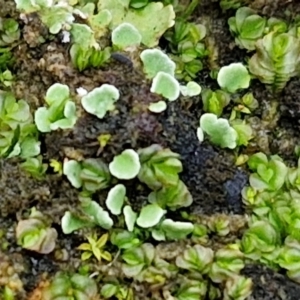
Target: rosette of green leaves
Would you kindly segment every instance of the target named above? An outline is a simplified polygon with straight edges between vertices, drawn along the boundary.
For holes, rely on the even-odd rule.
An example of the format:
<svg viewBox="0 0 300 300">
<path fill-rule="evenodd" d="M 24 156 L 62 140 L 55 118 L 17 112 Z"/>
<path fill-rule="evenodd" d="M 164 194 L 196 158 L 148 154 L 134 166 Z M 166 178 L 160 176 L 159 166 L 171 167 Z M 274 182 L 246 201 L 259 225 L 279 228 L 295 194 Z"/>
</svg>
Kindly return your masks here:
<svg viewBox="0 0 300 300">
<path fill-rule="evenodd" d="M 122 258 L 124 262 L 122 265 L 122 270 L 126 277 L 132 278 L 133 277 L 140 282 L 147 282 L 151 284 L 160 284 L 165 283 L 166 279 L 170 278 L 176 274 L 177 270 L 176 266 L 173 265 L 160 258 L 156 254 L 156 250 L 153 245 L 149 243 L 146 243 L 136 248 L 131 248 L 127 250 L 126 249 L 122 255 Z"/>
<path fill-rule="evenodd" d="M 150 284 L 163 284 L 169 279 L 174 278 L 178 272 L 178 268 L 174 265 L 158 257 L 155 257 L 153 262 L 151 266 L 150 266 L 144 270 L 138 275 L 137 280 L 149 283 Z"/>
<path fill-rule="evenodd" d="M 229 94 L 221 90 L 212 91 L 211 89 L 204 89 L 201 94 L 203 103 L 203 110 L 206 112 L 212 113 L 218 116 L 218 117 L 222 115 L 223 109 L 228 105 L 230 101 L 230 97 Z"/>
<path fill-rule="evenodd" d="M 10 45 L 19 40 L 20 36 L 20 33 L 19 26 L 18 22 L 11 18 L 0 18 L 0 46 L 5 46 Z"/>
<path fill-rule="evenodd" d="M 204 299 L 207 293 L 207 289 L 208 283 L 200 276 L 195 276 L 195 274 L 192 275 L 194 276 L 184 277 L 186 276 L 181 276 L 178 278 L 180 282 L 178 289 L 174 292 L 171 294 L 175 296 L 175 299 L 182 300 L 195 300 Z"/>
<path fill-rule="evenodd" d="M 177 78 L 184 78 L 187 80 L 191 80 L 191 78 L 195 78 L 197 73 L 202 70 L 203 66 L 201 59 L 207 56 L 208 52 L 202 40 L 206 37 L 206 29 L 204 25 L 200 24 L 191 23 L 179 20 L 175 24 L 174 29 L 169 31 L 165 35 L 166 39 L 170 42 L 170 46 L 173 53 L 174 53 L 174 57 L 172 57 L 176 63 L 177 70 L 176 71 Z"/>
<path fill-rule="evenodd" d="M 124 300 L 126 299 L 130 300 L 134 300 L 133 290 L 126 285 L 119 282 L 118 279 L 114 278 L 108 278 L 105 283 L 102 287 L 100 292 L 102 297 L 106 299 L 111 299 L 113 296 L 117 298 L 116 299 L 120 300 Z"/>
<path fill-rule="evenodd" d="M 214 258 L 214 253 L 212 249 L 204 247 L 200 245 L 195 245 L 192 247 L 188 247 L 181 255 L 177 256 L 176 261 L 176 266 L 182 269 L 186 269 L 190 271 L 194 271 L 198 272 L 202 274 L 207 274 L 209 271 Z"/>
<path fill-rule="evenodd" d="M 231 299 L 239 300 L 243 300 L 247 299 L 251 295 L 252 289 L 253 284 L 251 278 L 245 278 L 247 277 L 237 275 L 227 280 L 225 285 L 224 294 L 224 300 L 233 300 Z"/>
<path fill-rule="evenodd" d="M 182 164 L 179 159 L 180 155 L 171 151 L 170 149 L 165 149 L 159 145 L 155 144 L 145 148 L 138 150 L 141 166 L 140 171 L 138 175 L 139 180 L 144 183 L 153 190 L 157 190 L 163 187 L 174 186 L 178 185 L 179 177 L 178 173 L 182 172 Z"/>
<path fill-rule="evenodd" d="M 149 194 L 148 199 L 150 203 L 157 203 L 160 207 L 164 208 L 168 208 L 172 210 L 176 210 L 178 208 L 183 207 L 187 207 L 191 205 L 193 200 L 192 196 L 184 183 L 180 180 L 178 180 L 176 185 L 163 187 L 161 189 L 157 190 L 154 191 Z"/>
<path fill-rule="evenodd" d="M 224 214 L 214 214 L 209 218 L 207 222 L 207 226 L 211 232 L 213 232 L 220 236 L 226 236 L 230 231 L 230 221 L 228 216 Z"/>
<path fill-rule="evenodd" d="M 38 155 L 40 151 L 40 143 L 38 140 L 38 133 L 35 126 L 32 123 L 32 117 L 29 106 L 24 100 L 17 101 L 12 94 L 4 92 L 0 93 L 0 157 L 11 157 L 19 155 L 23 158 L 26 158 Z"/>
<path fill-rule="evenodd" d="M 283 216 L 286 223 L 286 234 L 300 242 L 300 204 L 298 200 L 296 199 L 294 200 L 290 202 L 292 203 L 287 203 L 288 207 L 287 211 L 286 212 Z"/>
<path fill-rule="evenodd" d="M 288 228 L 293 229 L 289 226 L 289 222 L 292 223 L 293 210 L 292 209 L 292 199 L 288 193 L 274 192 L 266 192 L 258 193 L 256 197 L 257 199 L 256 205 L 253 209 L 252 220 L 261 220 L 268 221 L 275 229 L 281 237 L 284 237 L 290 232 Z"/>
<path fill-rule="evenodd" d="M 98 291 L 96 282 L 90 277 L 78 274 L 77 273 L 73 274 L 62 273 L 58 273 L 51 282 L 49 286 L 42 290 L 42 300 L 70 299 L 70 297 L 75 300 L 92 300 L 96 299 L 98 295 Z"/>
<path fill-rule="evenodd" d="M 287 33 L 281 33 L 271 32 L 262 39 L 258 40 L 256 44 L 256 52 L 249 61 L 249 71 L 262 82 L 271 86 L 273 91 L 277 92 L 283 89 L 290 78 L 298 74 L 300 61 L 300 40 L 297 38 Z"/>
<path fill-rule="evenodd" d="M 231 245 L 227 247 L 217 250 L 214 257 L 214 261 L 211 266 L 209 273 L 209 276 L 213 282 L 220 283 L 235 275 L 238 275 L 240 271 L 244 268 L 244 263 L 243 259 L 244 257 L 243 253 L 239 250 L 237 245 Z"/>
<path fill-rule="evenodd" d="M 124 272 L 125 276 L 130 278 L 133 277 L 137 278 L 136 277 L 141 274 L 141 272 L 151 265 L 154 260 L 156 253 L 155 249 L 153 245 L 149 243 L 145 243 L 138 247 L 128 249 L 122 254 L 122 258 L 124 262 L 122 265 L 122 271 Z"/>
<path fill-rule="evenodd" d="M 55 229 L 50 227 L 47 221 L 45 220 L 45 216 L 34 208 L 32 208 L 31 213 L 28 219 L 19 221 L 16 228 L 16 236 L 18 244 L 24 248 L 30 250 L 38 252 L 43 254 L 47 254 L 53 251 L 55 247 L 55 244 L 57 236 L 58 235 Z"/>
<path fill-rule="evenodd" d="M 248 7 L 240 7 L 236 12 L 236 16 L 229 18 L 228 22 L 230 29 L 231 33 L 235 36 L 235 42 L 240 48 L 244 48 L 250 50 L 254 50 L 256 41 L 262 37 L 263 37 L 266 24 L 266 19 L 256 14 L 254 10 Z"/>
<path fill-rule="evenodd" d="M 290 278 L 298 283 L 300 283 L 300 246 L 299 242 L 295 241 L 293 241 L 290 239 L 286 239 L 285 244 L 280 250 L 280 254 L 277 260 L 278 264 L 283 268 L 287 270 L 287 274 L 289 278 Z"/>
<path fill-rule="evenodd" d="M 29 174 L 34 178 L 38 180 L 41 180 L 45 178 L 45 174 L 48 168 L 48 164 L 44 163 L 43 164 L 42 156 L 40 155 L 37 157 L 31 157 L 27 158 L 24 162 L 20 164 L 20 168 Z"/>
<path fill-rule="evenodd" d="M 85 160 L 81 162 L 78 162 L 74 160 L 69 160 L 64 162 L 63 169 L 63 174 L 66 175 L 70 182 L 75 188 L 79 188 L 83 187 L 83 189 L 90 192 L 94 192 L 101 189 L 104 189 L 109 186 L 111 180 L 111 176 L 107 165 L 100 159 L 95 159 L 91 158 Z"/>
<path fill-rule="evenodd" d="M 272 155 L 269 159 L 264 153 L 260 152 L 251 156 L 248 161 L 248 165 L 250 169 L 256 173 L 251 174 L 249 180 L 252 187 L 257 190 L 262 191 L 262 190 L 275 191 L 279 190 L 284 184 L 288 170 L 286 166 L 280 157 L 276 155 Z"/>
<path fill-rule="evenodd" d="M 49 132 L 53 130 L 62 129 L 68 129 L 72 128 L 75 124 L 77 119 L 76 112 L 76 107 L 74 102 L 70 98 L 70 92 L 68 86 L 59 83 L 55 83 L 48 89 L 46 94 L 45 101 L 48 105 L 48 107 L 41 107 L 36 110 L 35 115 L 35 122 L 39 131 L 44 132 Z"/>
<path fill-rule="evenodd" d="M 280 233 L 267 221 L 257 221 L 251 224 L 249 229 L 247 229 L 242 238 L 241 243 L 241 249 L 245 256 L 251 259 L 263 261 L 270 264 L 276 259 L 279 253 L 280 239 Z"/>
</svg>

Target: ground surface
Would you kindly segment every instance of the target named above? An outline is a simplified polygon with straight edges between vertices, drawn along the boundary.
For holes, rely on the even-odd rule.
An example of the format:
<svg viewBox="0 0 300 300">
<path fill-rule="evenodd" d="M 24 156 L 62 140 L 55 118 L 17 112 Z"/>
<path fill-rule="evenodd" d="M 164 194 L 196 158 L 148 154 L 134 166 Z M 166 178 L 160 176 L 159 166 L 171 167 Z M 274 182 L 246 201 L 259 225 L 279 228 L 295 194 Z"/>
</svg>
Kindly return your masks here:
<svg viewBox="0 0 300 300">
<path fill-rule="evenodd" d="M 246 170 L 234 166 L 234 157 L 230 153 L 212 146 L 208 143 L 199 144 L 196 135 L 196 130 L 202 110 L 199 99 L 192 99 L 192 104 L 181 99 L 169 105 L 166 111 L 158 115 L 151 114 L 145 106 L 158 97 L 149 92 L 150 85 L 139 68 L 133 68 L 122 63 L 113 61 L 102 70 L 89 70 L 79 73 L 70 64 L 67 46 L 60 43 L 58 38 L 49 37 L 47 31 L 34 14 L 31 21 L 26 25 L 20 20 L 23 38 L 14 53 L 16 60 L 15 69 L 16 81 L 13 87 L 16 97 L 26 99 L 33 109 L 43 104 L 43 96 L 50 85 L 56 82 L 67 84 L 74 96 L 79 86 L 90 90 L 104 83 L 114 84 L 121 92 L 121 100 L 116 105 L 117 113 L 112 114 L 101 120 L 82 111 L 74 130 L 53 132 L 42 137 L 42 154 L 46 163 L 51 158 L 62 160 L 66 157 L 97 157 L 98 147 L 95 142 L 100 133 L 108 133 L 112 135 L 112 139 L 100 156 L 107 163 L 111 161 L 114 155 L 127 148 L 136 149 L 158 143 L 181 155 L 184 170 L 181 176 L 193 196 L 194 202 L 190 210 L 199 215 L 211 215 L 219 212 L 242 215 L 245 211 L 241 201 L 240 193 L 242 188 L 247 182 L 248 175 Z M 61 233 L 60 221 L 65 211 L 76 208 L 78 193 L 65 178 L 49 173 L 44 180 L 38 181 L 19 170 L 18 160 L 2 160 L 0 162 L 0 227 L 6 232 L 5 239 L 10 245 L 7 251 L 1 254 L 3 259 L 9 258 L 11 264 L 21 265 L 19 275 L 27 292 L 21 296 L 26 299 L 42 278 L 42 274 L 48 273 L 50 277 L 58 270 L 73 270 L 80 262 L 80 254 L 75 249 L 83 240 L 83 233 L 66 236 Z M 291 163 L 295 163 L 291 155 L 299 135 L 299 117 L 300 113 L 299 98 L 299 79 L 292 79 L 279 97 L 279 107 L 273 122 L 256 125 L 263 134 L 254 140 L 245 152 L 252 153 L 261 149 L 266 153 L 278 153 Z M 28 208 L 34 206 L 50 216 L 59 234 L 57 251 L 65 250 L 68 254 L 65 260 L 58 259 L 57 253 L 45 256 L 21 249 L 16 243 L 14 235 L 14 228 L 18 219 Z M 223 15 L 217 2 L 204 1 L 195 13 L 194 19 L 205 21 L 210 29 L 210 34 L 218 48 L 217 64 L 222 65 L 243 60 L 244 52 L 236 48 L 231 48 L 233 40 L 226 26 L 227 20 L 231 13 Z M 292 282 L 284 275 L 257 265 L 249 265 L 243 272 L 254 280 L 254 290 L 250 299 L 284 299 L 299 300 L 300 286 Z M 255 82 L 250 88 L 261 105 L 254 115 L 260 119 L 268 118 L 272 96 L 261 83 Z M 282 13 L 281 2 L 270 4 L 265 1 L 254 1 L 252 5 L 259 8 L 268 16 Z M 133 181 L 131 190 L 128 186 L 128 197 L 133 204 L 140 207 L 144 204 L 148 193 L 146 189 L 135 191 Z M 0 16 L 17 16 L 12 1 L 0 1 Z M 215 87 L 216 83 L 209 79 L 207 70 L 203 70 L 196 80 L 204 87 Z M 35 36 L 43 35 L 47 42 L 37 45 Z M 105 191 L 96 195 L 100 200 L 106 197 Z M 282 133 L 279 140 L 276 134 L 280 131 Z M 296 9 L 300 4 L 294 4 Z"/>
</svg>

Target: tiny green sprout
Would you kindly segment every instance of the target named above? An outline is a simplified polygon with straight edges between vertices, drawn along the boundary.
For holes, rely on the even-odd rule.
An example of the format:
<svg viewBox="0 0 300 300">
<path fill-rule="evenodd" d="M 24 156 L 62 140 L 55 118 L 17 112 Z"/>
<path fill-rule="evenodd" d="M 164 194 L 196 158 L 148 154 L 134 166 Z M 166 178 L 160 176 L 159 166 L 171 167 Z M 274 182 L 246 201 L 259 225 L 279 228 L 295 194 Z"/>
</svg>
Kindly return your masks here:
<svg viewBox="0 0 300 300">
<path fill-rule="evenodd" d="M 202 93 L 203 109 L 206 112 L 212 113 L 218 116 L 218 117 L 222 115 L 223 111 L 224 108 L 229 104 L 230 100 L 230 95 L 224 91 L 220 90 L 213 91 L 209 89 L 205 89 Z"/>
<path fill-rule="evenodd" d="M 190 271 L 194 271 L 202 273 L 200 274 L 205 274 L 209 272 L 210 267 L 213 261 L 214 253 L 212 249 L 204 247 L 200 245 L 195 245 L 192 247 L 188 247 L 181 255 L 177 256 L 176 261 L 176 266 L 180 268 L 189 270 Z"/>
<path fill-rule="evenodd" d="M 7 285 L 5 285 L 3 290 L 3 294 L 2 292 L 0 295 L 1 296 L 2 293 L 3 298 L 3 300 L 13 300 L 17 299 L 15 297 L 16 293 Z"/>
<path fill-rule="evenodd" d="M 96 282 L 91 278 L 85 275 L 81 275 L 77 273 L 72 272 L 69 274 L 60 272 L 55 275 L 55 277 L 46 288 L 42 289 L 41 295 L 41 299 L 45 300 L 64 299 L 70 299 L 70 297 L 75 300 L 92 300 L 97 299 L 98 295 L 98 290 Z"/>
<path fill-rule="evenodd" d="M 54 172 L 60 174 L 58 175 L 62 175 L 63 171 L 63 167 L 62 163 L 54 159 L 50 159 L 50 166 L 53 168 Z"/>
<path fill-rule="evenodd" d="M 20 32 L 19 25 L 17 21 L 11 18 L 4 18 L 6 19 L 0 18 L 0 46 L 5 46 L 10 45 L 19 40 L 20 36 Z"/>
<path fill-rule="evenodd" d="M 243 300 L 247 299 L 251 295 L 252 289 L 253 284 L 251 278 L 246 278 L 246 277 L 238 275 L 228 279 L 226 282 L 224 292 L 224 300 L 233 300 L 231 299 L 238 300 Z"/>
<path fill-rule="evenodd" d="M 235 102 L 238 104 L 233 108 L 233 109 L 231 113 L 230 120 L 234 120 L 240 118 L 242 118 L 242 114 L 249 114 L 259 106 L 258 102 L 254 97 L 252 93 L 246 93 L 242 98 Z"/>
<path fill-rule="evenodd" d="M 195 82 L 193 81 L 189 81 L 186 86 L 180 86 L 180 90 L 183 96 L 192 97 L 199 95 L 201 92 L 201 86 Z"/>
<path fill-rule="evenodd" d="M 160 113 L 166 110 L 167 109 L 167 105 L 165 101 L 157 101 L 159 102 L 151 103 L 148 108 L 151 112 L 156 113 Z"/>
<path fill-rule="evenodd" d="M 180 86 L 178 81 L 171 75 L 167 73 L 159 71 L 153 79 L 150 91 L 153 93 L 156 93 L 162 95 L 165 99 L 166 97 L 169 101 L 173 101 L 175 100 L 179 97 L 180 93 Z"/>
<path fill-rule="evenodd" d="M 98 239 L 96 234 L 95 234 L 91 236 L 87 236 L 88 243 L 83 243 L 79 246 L 76 249 L 84 251 L 81 256 L 81 260 L 86 260 L 93 256 L 94 255 L 100 263 L 102 259 L 103 259 L 110 262 L 112 258 L 111 254 L 107 251 L 103 250 L 105 246 L 108 239 L 108 233 L 104 234 Z"/>
<path fill-rule="evenodd" d="M 201 116 L 200 121 L 200 127 L 204 133 L 208 134 L 212 143 L 221 147 L 221 148 L 225 148 L 234 149 L 237 145 L 238 134 L 235 129 L 231 127 L 227 119 L 220 118 L 218 119 L 216 115 L 210 113 L 206 113 Z"/>
<path fill-rule="evenodd" d="M 255 44 L 257 40 L 263 37 L 266 24 L 266 19 L 256 14 L 256 12 L 250 8 L 246 7 L 240 7 L 236 12 L 236 16 L 229 18 L 228 23 L 231 31 L 235 37 L 235 42 L 240 48 L 244 48 L 248 50 L 255 50 Z"/>
<path fill-rule="evenodd" d="M 166 209 L 167 208 L 174 211 L 182 207 L 187 207 L 191 205 L 193 201 L 192 195 L 191 195 L 186 186 L 181 180 L 178 180 L 177 185 L 163 186 L 161 189 L 151 192 L 148 197 L 148 201 L 151 203 L 156 203 L 161 207 Z"/>
<path fill-rule="evenodd" d="M 253 93 L 249 92 L 251 93 L 247 93 L 242 97 L 241 102 L 243 105 L 247 107 L 250 111 L 250 112 L 254 110 L 259 107 L 259 103 L 258 102 L 256 98 L 255 100 Z"/>
<path fill-rule="evenodd" d="M 247 146 L 249 142 L 253 137 L 253 132 L 251 127 L 248 123 L 247 125 L 245 121 L 246 120 L 236 119 L 232 121 L 231 122 L 231 126 L 234 128 L 238 135 L 237 141 L 237 145 L 240 146 L 242 145 Z"/>
<path fill-rule="evenodd" d="M 139 226 L 143 228 L 149 228 L 153 227 L 158 224 L 164 215 L 165 215 L 166 211 L 156 204 L 149 204 L 145 206 L 144 206 L 141 211 L 136 221 L 138 226 Z"/>
<path fill-rule="evenodd" d="M 127 180 L 132 179 L 137 176 L 139 172 L 141 167 L 138 153 L 137 153 L 132 149 L 128 149 L 123 151 L 120 155 L 115 156 L 113 160 L 109 165 L 109 169 L 112 175 L 119 179 L 123 179 Z"/>
<path fill-rule="evenodd" d="M 146 73 L 147 77 L 151 79 L 155 77 L 156 76 L 158 72 L 163 72 L 168 74 L 172 76 L 174 76 L 175 72 L 176 64 L 169 58 L 167 54 L 158 49 L 146 49 L 141 53 L 140 57 L 143 63 L 144 69 L 145 74 Z"/>
<path fill-rule="evenodd" d="M 104 117 L 108 111 L 110 111 L 114 109 L 114 103 L 119 99 L 120 95 L 118 90 L 115 86 L 108 84 L 103 84 L 102 86 L 93 90 L 86 95 L 82 97 L 81 102 L 84 109 L 89 113 L 95 115 L 100 119 L 104 118 Z"/>
<path fill-rule="evenodd" d="M 10 87 L 12 85 L 14 77 L 13 76 L 11 72 L 12 71 L 6 70 L 2 73 L 0 73 L 0 82 L 2 82 L 5 87 Z"/>
<path fill-rule="evenodd" d="M 166 219 L 161 223 L 160 227 L 161 229 L 164 233 L 167 238 L 168 239 L 173 240 L 177 240 L 186 238 L 187 236 L 188 235 L 192 233 L 194 229 L 194 227 L 193 223 L 189 222 L 174 221 L 170 219 Z"/>
<path fill-rule="evenodd" d="M 114 215 L 120 215 L 122 210 L 123 205 L 125 200 L 126 193 L 126 189 L 124 185 L 123 184 L 119 184 L 115 186 L 109 191 L 109 192 L 105 203 L 110 212 Z"/>
<path fill-rule="evenodd" d="M 52 130 L 63 129 L 67 129 L 72 128 L 75 124 L 77 119 L 76 112 L 76 107 L 74 102 L 70 100 L 70 94 L 68 86 L 59 83 L 55 83 L 48 89 L 46 95 L 45 100 L 49 107 L 50 108 L 42 107 L 38 108 L 35 113 L 35 122 L 37 127 L 39 131 L 44 132 L 49 132 Z"/>
<path fill-rule="evenodd" d="M 210 230 L 210 231 L 214 232 L 220 236 L 227 236 L 230 231 L 230 227 L 229 229 L 230 222 L 228 216 L 224 214 L 215 214 L 208 219 L 207 225 Z"/>
<path fill-rule="evenodd" d="M 244 267 L 244 260 L 243 262 L 244 257 L 243 253 L 239 250 L 237 245 L 229 245 L 225 248 L 222 248 L 216 251 L 214 261 L 209 272 L 209 276 L 213 282 L 220 283 L 227 279 L 239 274 L 239 273 Z"/>
<path fill-rule="evenodd" d="M 257 191 L 257 190 L 250 186 L 249 186 L 242 188 L 242 200 L 245 205 L 250 206 L 257 206 L 256 202 L 258 197 L 256 197 L 258 192 Z"/>
<path fill-rule="evenodd" d="M 110 140 L 112 136 L 111 134 L 102 134 L 98 136 L 97 139 L 101 148 L 102 149 L 107 145 Z"/>
<path fill-rule="evenodd" d="M 282 159 L 275 155 L 268 158 L 264 153 L 260 152 L 251 156 L 248 161 L 248 165 L 252 171 L 257 172 L 251 174 L 249 180 L 252 187 L 259 191 L 263 190 L 276 191 L 280 189 L 283 185 L 285 181 L 288 170 Z"/>
<path fill-rule="evenodd" d="M 225 66 L 221 68 L 218 74 L 217 80 L 220 87 L 231 93 L 233 93 L 240 89 L 245 89 L 249 87 L 251 78 L 246 67 L 241 63 L 232 63 L 231 65 Z"/>
<path fill-rule="evenodd" d="M 238 166 L 244 165 L 248 160 L 249 158 L 249 156 L 245 154 L 240 154 L 240 155 L 236 157 L 235 165 Z"/>
<path fill-rule="evenodd" d="M 89 67 L 98 68 L 105 64 L 110 59 L 111 55 L 111 51 L 110 47 L 106 47 L 103 49 L 99 49 L 94 47 L 86 48 L 79 44 L 73 44 L 70 49 L 70 53 L 72 64 L 80 71 L 82 71 Z"/>
<path fill-rule="evenodd" d="M 123 212 L 125 220 L 126 225 L 129 232 L 132 232 L 134 230 L 134 226 L 137 218 L 137 213 L 133 211 L 131 207 L 128 205 L 127 205 L 123 208 Z"/>
<path fill-rule="evenodd" d="M 163 187 L 172 186 L 176 186 L 179 180 L 179 173 L 182 172 L 182 164 L 179 159 L 180 155 L 171 151 L 169 148 L 165 149 L 161 146 L 157 144 L 154 144 L 145 148 L 139 149 L 138 152 L 140 158 L 141 166 L 138 176 L 139 180 L 144 183 L 153 190 L 157 190 Z"/>
<path fill-rule="evenodd" d="M 16 236 L 18 244 L 24 248 L 33 251 L 44 254 L 48 254 L 54 250 L 56 241 L 58 235 L 56 230 L 53 228 L 51 228 L 45 219 L 45 216 L 34 208 L 32 208 L 28 219 L 19 221 L 16 228 Z"/>
<path fill-rule="evenodd" d="M 26 161 L 20 164 L 21 168 L 22 169 L 26 172 L 30 174 L 33 178 L 40 180 L 42 180 L 45 176 L 45 174 L 48 168 L 48 164 L 43 164 L 42 160 L 42 156 L 37 156 L 39 157 L 31 158 L 27 158 Z"/>
<path fill-rule="evenodd" d="M 123 23 L 119 25 L 112 31 L 112 43 L 119 49 L 125 50 L 129 48 L 136 47 L 140 45 L 142 38 L 141 34 L 139 32 L 136 28 L 136 27 L 129 23 Z"/>
</svg>

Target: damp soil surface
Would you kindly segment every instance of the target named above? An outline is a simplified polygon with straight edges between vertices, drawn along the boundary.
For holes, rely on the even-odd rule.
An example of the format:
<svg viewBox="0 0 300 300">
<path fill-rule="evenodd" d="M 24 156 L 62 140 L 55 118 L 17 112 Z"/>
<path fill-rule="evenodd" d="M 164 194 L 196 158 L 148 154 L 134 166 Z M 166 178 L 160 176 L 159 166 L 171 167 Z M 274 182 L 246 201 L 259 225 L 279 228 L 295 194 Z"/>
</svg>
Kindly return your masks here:
<svg viewBox="0 0 300 300">
<path fill-rule="evenodd" d="M 31 15 L 27 23 L 18 18 L 21 28 L 22 38 L 13 53 L 16 60 L 14 67 L 15 80 L 13 91 L 18 99 L 26 99 L 33 110 L 44 104 L 44 96 L 49 86 L 57 82 L 68 85 L 75 100 L 77 88 L 82 87 L 89 91 L 105 83 L 114 84 L 119 90 L 121 95 L 114 111 L 101 120 L 82 111 L 76 125 L 72 130 L 52 132 L 41 136 L 43 161 L 48 162 L 52 159 L 62 161 L 67 158 L 80 160 L 99 157 L 108 164 L 115 155 L 128 148 L 136 149 L 158 144 L 180 154 L 184 169 L 180 177 L 193 196 L 193 204 L 190 209 L 196 215 L 212 215 L 218 213 L 243 216 L 245 211 L 240 194 L 248 179 L 248 170 L 234 165 L 235 158 L 232 152 L 219 149 L 207 142 L 199 143 L 196 133 L 203 105 L 198 97 L 190 99 L 181 98 L 169 104 L 167 110 L 160 114 L 152 114 L 146 109 L 149 103 L 159 100 L 159 96 L 150 93 L 150 83 L 144 76 L 140 66 L 134 62 L 130 64 L 114 60 L 101 69 L 91 69 L 80 73 L 72 67 L 68 52 L 68 45 L 61 43 L 61 36 L 49 36 L 48 31 L 35 15 Z M 84 232 L 64 236 L 61 230 L 61 218 L 67 210 L 74 211 L 78 205 L 78 191 L 72 187 L 66 178 L 49 171 L 44 180 L 36 180 L 22 171 L 18 159 L 0 159 L 0 227 L 6 235 L 0 240 L 9 244 L 8 250 L 3 251 L 0 256 L 0 261 L 8 261 L 15 269 L 23 283 L 25 291 L 19 299 L 28 299 L 33 290 L 38 286 L 46 273 L 49 278 L 59 270 L 74 270 L 80 263 L 80 255 L 75 248 L 84 241 Z M 248 147 L 244 149 L 244 153 L 252 153 L 260 150 L 266 153 L 278 154 L 291 163 L 295 163 L 292 152 L 299 135 L 300 98 L 299 87 L 299 79 L 294 79 L 288 84 L 279 97 L 279 105 L 274 113 L 270 108 L 273 98 L 264 85 L 254 81 L 250 88 L 261 105 L 254 115 L 257 125 L 257 135 Z M 35 207 L 49 217 L 59 234 L 55 254 L 41 255 L 20 248 L 16 242 L 14 232 L 17 222 L 30 207 Z M 228 30 L 227 20 L 234 12 L 222 13 L 216 1 L 204 1 L 193 14 L 193 19 L 205 23 L 208 29 L 208 33 L 219 52 L 213 63 L 220 66 L 235 62 L 245 61 L 245 52 L 233 46 L 233 39 Z M 298 300 L 300 296 L 300 285 L 289 280 L 287 276 L 258 265 L 247 265 L 243 273 L 251 277 L 255 283 L 251 299 L 285 299 Z M 286 1 L 253 1 L 252 5 L 268 16 L 282 15 L 282 8 L 290 7 L 294 4 Z M 134 207 L 141 207 L 145 204 L 149 190 L 143 186 L 136 190 L 138 182 L 133 180 L 126 184 L 128 198 Z M 195 80 L 203 87 L 216 88 L 216 82 L 210 79 L 209 74 L 210 65 L 207 61 L 204 69 Z M 0 1 L 0 17 L 18 17 L 12 1 Z M 102 134 L 110 134 L 112 138 L 103 151 L 99 151 L 96 138 Z M 94 196 L 102 202 L 108 193 L 100 191 Z M 37 43 L 37 36 L 45 38 L 43 43 Z M 272 122 L 260 122 L 271 118 Z M 300 5 L 295 3 L 294 11 Z M 58 253 L 68 253 L 59 257 Z"/>
</svg>

